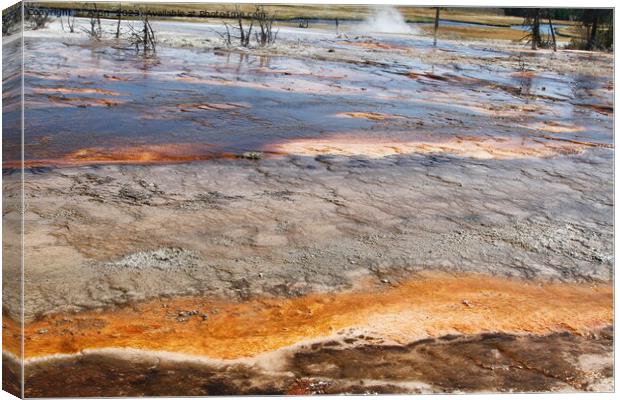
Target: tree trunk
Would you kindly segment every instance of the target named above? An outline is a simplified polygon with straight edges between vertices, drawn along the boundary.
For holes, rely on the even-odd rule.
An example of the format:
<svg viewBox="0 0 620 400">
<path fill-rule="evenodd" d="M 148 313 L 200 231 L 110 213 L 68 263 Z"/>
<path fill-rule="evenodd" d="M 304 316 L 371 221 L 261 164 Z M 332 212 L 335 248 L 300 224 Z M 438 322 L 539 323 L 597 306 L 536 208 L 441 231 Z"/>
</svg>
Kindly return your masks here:
<svg viewBox="0 0 620 400">
<path fill-rule="evenodd" d="M 532 35 L 531 46 L 532 50 L 537 50 L 538 46 L 540 42 L 540 9 L 535 9 L 533 10 L 534 14 L 532 20 Z"/>
<path fill-rule="evenodd" d="M 549 26 L 551 34 L 553 47 L 554 52 L 558 51 L 557 50 L 557 47 L 555 34 L 553 25 L 551 20 L 551 16 L 549 16 Z"/>
<path fill-rule="evenodd" d="M 94 8 L 96 16 L 97 25 L 99 33 L 101 33 L 101 27 L 100 16 L 97 7 L 96 3 L 94 3 Z"/>
<path fill-rule="evenodd" d="M 148 26 L 147 28 L 148 20 L 148 16 L 145 16 L 144 22 L 143 37 L 143 42 L 144 52 L 146 55 L 148 43 Z"/>
<path fill-rule="evenodd" d="M 436 46 L 437 44 L 437 37 L 439 22 L 440 12 L 440 8 L 438 7 L 437 6 L 436 10 L 434 26 L 434 40 L 433 45 Z"/>
<path fill-rule="evenodd" d="M 116 34 L 116 38 L 118 39 L 120 35 L 120 31 L 121 17 L 121 6 L 119 3 L 118 16 L 118 20 Z"/>
<path fill-rule="evenodd" d="M 586 49 L 587 50 L 593 50 L 596 43 L 596 37 L 598 26 L 598 15 L 595 10 L 594 14 L 591 27 L 590 33 L 587 44 Z"/>
<path fill-rule="evenodd" d="M 241 17 L 238 17 L 238 22 L 240 33 L 240 38 L 241 46 L 245 46 L 245 35 Z"/>
</svg>

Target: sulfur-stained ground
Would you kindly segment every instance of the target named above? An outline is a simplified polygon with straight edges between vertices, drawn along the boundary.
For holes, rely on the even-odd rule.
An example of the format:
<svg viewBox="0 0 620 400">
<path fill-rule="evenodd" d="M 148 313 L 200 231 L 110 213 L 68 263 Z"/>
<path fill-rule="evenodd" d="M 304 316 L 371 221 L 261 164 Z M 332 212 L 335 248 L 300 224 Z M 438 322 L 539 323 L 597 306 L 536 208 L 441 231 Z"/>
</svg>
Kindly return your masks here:
<svg viewBox="0 0 620 400">
<path fill-rule="evenodd" d="M 278 44 L 270 49 L 225 49 L 209 25 L 154 22 L 161 43 L 156 56 L 144 58 L 117 41 L 90 42 L 81 34 L 62 33 L 57 25 L 25 35 L 25 318 L 26 396 L 379 393 L 612 390 L 613 240 L 613 55 L 567 51 L 534 53 L 505 42 L 486 44 L 443 41 L 434 49 L 429 38 L 417 35 L 340 35 L 324 30 L 283 29 Z M 4 368 L 8 375 L 19 351 L 19 197 L 19 134 L 4 133 Z M 5 132 L 16 132 L 20 107 L 10 100 L 4 107 Z M 9 100 L 17 97 L 16 76 L 4 76 Z M 15 51 L 16 41 L 3 43 L 5 50 Z"/>
</svg>

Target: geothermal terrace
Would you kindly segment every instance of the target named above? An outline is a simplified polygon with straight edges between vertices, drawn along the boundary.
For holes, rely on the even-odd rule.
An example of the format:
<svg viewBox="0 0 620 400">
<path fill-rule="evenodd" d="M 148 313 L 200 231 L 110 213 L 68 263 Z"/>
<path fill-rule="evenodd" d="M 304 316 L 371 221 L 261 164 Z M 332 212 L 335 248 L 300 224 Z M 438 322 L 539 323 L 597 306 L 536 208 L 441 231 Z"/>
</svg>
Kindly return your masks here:
<svg viewBox="0 0 620 400">
<path fill-rule="evenodd" d="M 145 58 L 113 39 L 92 43 L 83 33 L 65 34 L 57 23 L 25 34 L 25 353 L 26 396 L 262 394 L 613 390 L 612 318 L 613 236 L 613 55 L 571 51 L 527 51 L 522 44 L 445 41 L 433 48 L 431 38 L 415 34 L 361 33 L 282 27 L 276 45 L 264 49 L 224 48 L 213 24 L 152 22 L 160 41 L 156 56 Z M 19 131 L 4 140 L 4 230 L 16 240 L 5 240 L 5 297 L 3 358 L 10 367 L 21 356 L 19 278 L 20 184 Z M 5 132 L 19 124 L 19 75 L 5 76 Z M 18 41 L 5 39 L 4 54 L 18 54 Z M 112 20 L 103 29 L 114 32 Z"/>
</svg>

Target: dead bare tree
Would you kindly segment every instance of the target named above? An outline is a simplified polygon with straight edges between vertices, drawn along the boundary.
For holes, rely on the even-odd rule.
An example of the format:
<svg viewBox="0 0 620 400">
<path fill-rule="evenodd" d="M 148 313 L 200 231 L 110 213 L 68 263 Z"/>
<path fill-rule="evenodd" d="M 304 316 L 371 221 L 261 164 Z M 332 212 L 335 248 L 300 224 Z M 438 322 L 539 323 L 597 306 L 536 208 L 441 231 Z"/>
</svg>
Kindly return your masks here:
<svg viewBox="0 0 620 400">
<path fill-rule="evenodd" d="M 68 15 L 67 20 L 67 25 L 69 29 L 70 33 L 75 33 L 75 17 L 73 16 L 69 17 Z"/>
<path fill-rule="evenodd" d="M 232 42 L 231 27 L 226 23 L 224 23 L 224 24 L 226 31 L 224 32 L 220 32 L 214 29 L 211 30 L 216 33 L 224 42 L 227 47 L 231 46 Z"/>
<path fill-rule="evenodd" d="M 272 28 L 273 28 L 273 24 L 276 14 L 268 14 L 265 10 L 263 5 L 257 6 L 255 12 L 253 16 L 257 21 L 261 31 L 256 33 L 256 39 L 260 47 L 273 44 L 277 38 L 278 31 L 274 32 Z"/>
<path fill-rule="evenodd" d="M 436 11 L 434 25 L 434 37 L 433 46 L 436 46 L 437 44 L 437 37 L 439 24 L 440 12 L 440 7 L 436 7 Z"/>
<path fill-rule="evenodd" d="M 227 23 L 224 24 L 226 31 L 225 33 L 218 33 L 225 41 L 226 45 L 230 46 L 232 43 L 232 39 L 238 39 L 241 47 L 248 47 L 249 45 L 254 21 L 250 19 L 250 25 L 246 28 L 243 24 L 243 20 L 240 16 L 237 21 L 237 26 L 231 25 Z"/>
<path fill-rule="evenodd" d="M 31 30 L 35 30 L 43 28 L 52 20 L 50 16 L 45 13 L 42 12 L 38 13 L 26 14 L 26 21 L 31 22 Z"/>
<path fill-rule="evenodd" d="M 96 3 L 93 3 L 94 6 L 95 16 L 97 24 L 97 28 L 101 33 L 101 21 L 99 13 L 97 7 Z"/>
<path fill-rule="evenodd" d="M 238 18 L 237 22 L 238 24 L 240 43 L 241 41 L 241 46 L 246 47 L 248 47 L 254 22 L 253 18 L 252 20 L 251 18 L 250 23 L 248 30 L 244 30 L 243 23 L 243 19 L 241 14 L 238 10 Z"/>
<path fill-rule="evenodd" d="M 101 39 L 102 35 L 102 31 L 100 17 L 97 8 L 96 4 L 94 4 L 94 11 L 88 12 L 90 29 L 84 28 L 85 27 L 80 27 L 81 30 L 88 34 L 91 39 L 95 39 L 97 40 Z"/>
<path fill-rule="evenodd" d="M 531 47 L 534 51 L 541 44 L 540 23 L 540 8 L 535 8 L 531 10 L 531 14 L 527 20 L 527 24 L 531 27 L 531 35 L 530 39 L 531 43 Z"/>
<path fill-rule="evenodd" d="M 551 14 L 549 12 L 548 19 L 548 20 L 550 32 L 552 39 L 552 43 L 554 52 L 557 52 L 557 46 L 555 32 L 552 22 L 551 18 Z"/>
<path fill-rule="evenodd" d="M 116 32 L 115 37 L 118 39 L 120 36 L 120 28 L 121 22 L 122 6 L 120 2 L 119 4 L 118 15 L 118 19 Z"/>
<path fill-rule="evenodd" d="M 216 32 L 224 41 L 227 46 L 231 45 L 233 40 L 238 40 L 241 47 L 248 47 L 251 41 L 253 29 L 261 31 L 254 32 L 254 36 L 258 45 L 261 47 L 272 44 L 276 41 L 278 32 L 273 30 L 273 23 L 275 19 L 275 14 L 270 14 L 266 12 L 263 6 L 257 6 L 254 12 L 250 15 L 244 16 L 237 6 L 235 10 L 236 25 L 234 25 L 224 22 L 225 32 Z M 255 23 L 259 27 L 255 29 Z"/>
<path fill-rule="evenodd" d="M 554 27 L 552 23 L 551 14 L 549 9 L 535 8 L 531 8 L 526 11 L 524 19 L 523 26 L 527 27 L 528 33 L 520 40 L 527 40 L 533 50 L 540 48 L 546 48 L 553 47 L 554 51 L 557 51 L 557 46 Z M 544 34 L 541 28 L 545 25 L 545 18 L 548 22 L 549 28 L 549 34 Z"/>
<path fill-rule="evenodd" d="M 129 25 L 130 30 L 129 37 L 129 42 L 136 48 L 136 52 L 140 52 L 141 49 L 144 55 L 148 55 L 150 53 L 155 53 L 157 41 L 153 30 L 148 18 L 148 14 L 142 14 L 142 25 L 141 29 L 136 29 L 131 25 Z"/>
<path fill-rule="evenodd" d="M 84 28 L 85 27 L 80 27 L 84 32 L 88 34 L 91 39 L 95 39 L 99 40 L 101 38 L 102 34 L 101 29 L 97 27 L 97 21 L 96 17 L 92 16 L 91 16 L 89 21 L 90 27 L 90 29 Z"/>
<path fill-rule="evenodd" d="M 75 33 L 75 18 L 76 17 L 67 15 L 66 26 L 70 33 Z M 64 32 L 65 30 L 65 24 L 63 24 L 63 18 L 61 15 L 60 19 L 61 27 Z"/>
<path fill-rule="evenodd" d="M 22 12 L 21 3 L 17 3 L 12 6 L 5 8 L 2 12 L 2 35 L 5 36 L 9 35 L 13 33 L 21 28 L 22 18 Z"/>
<path fill-rule="evenodd" d="M 528 26 L 528 34 L 521 40 L 527 39 L 527 42 L 531 44 L 531 49 L 535 50 L 542 45 L 542 38 L 540 29 L 541 21 L 541 8 L 531 8 L 527 10 L 523 23 L 523 26 Z"/>
<path fill-rule="evenodd" d="M 219 36 L 222 37 L 227 45 L 232 45 L 232 39 L 237 39 L 242 47 L 248 47 L 250 42 L 251 36 L 252 31 L 254 23 L 254 19 L 250 18 L 249 26 L 244 26 L 244 17 L 238 6 L 235 9 L 234 14 L 237 17 L 236 26 L 224 22 L 224 24 L 226 31 L 225 33 L 218 33 Z"/>
</svg>

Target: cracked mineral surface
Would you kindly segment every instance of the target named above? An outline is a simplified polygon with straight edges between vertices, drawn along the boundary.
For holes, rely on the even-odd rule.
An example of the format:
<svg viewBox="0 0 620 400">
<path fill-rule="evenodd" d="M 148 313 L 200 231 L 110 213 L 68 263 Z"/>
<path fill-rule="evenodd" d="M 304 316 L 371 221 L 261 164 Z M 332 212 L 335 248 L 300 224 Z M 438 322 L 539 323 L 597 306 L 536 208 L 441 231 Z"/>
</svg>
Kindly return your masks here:
<svg viewBox="0 0 620 400">
<path fill-rule="evenodd" d="M 528 52 L 516 44 L 442 41 L 436 49 L 428 37 L 409 35 L 337 36 L 328 30 L 283 28 L 277 44 L 269 48 L 223 48 L 211 24 L 152 22 L 161 40 L 156 57 L 146 59 L 105 39 L 93 44 L 83 33 L 65 34 L 57 23 L 25 35 L 25 153 L 22 194 L 17 76 L 5 76 L 3 201 L 3 371 L 19 382 L 18 361 L 24 356 L 26 397 L 66 396 L 389 393 L 580 391 L 613 391 L 613 54 L 561 51 Z M 21 351 L 20 239 L 22 210 L 24 214 L 24 355 Z M 19 55 L 18 41 L 3 40 L 4 54 Z M 114 32 L 116 23 L 102 21 L 104 32 Z"/>
</svg>

